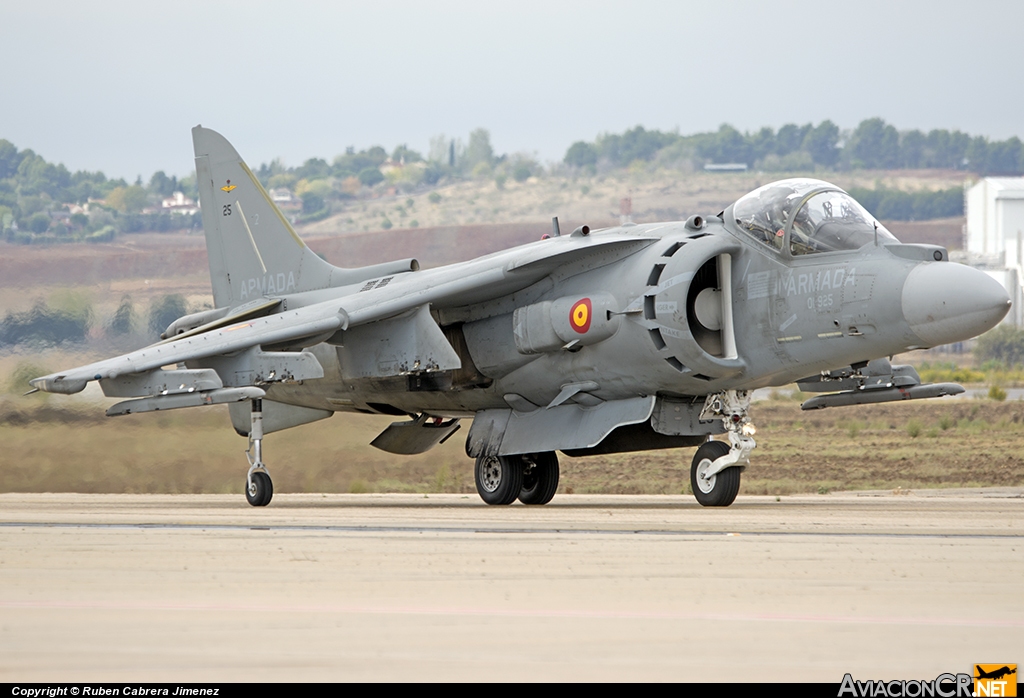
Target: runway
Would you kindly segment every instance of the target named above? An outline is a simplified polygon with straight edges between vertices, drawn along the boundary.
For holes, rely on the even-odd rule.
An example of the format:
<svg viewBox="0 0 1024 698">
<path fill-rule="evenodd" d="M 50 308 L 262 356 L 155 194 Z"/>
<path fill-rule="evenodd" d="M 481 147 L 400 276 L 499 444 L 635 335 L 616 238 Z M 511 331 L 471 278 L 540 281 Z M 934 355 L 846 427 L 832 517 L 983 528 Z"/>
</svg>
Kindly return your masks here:
<svg viewBox="0 0 1024 698">
<path fill-rule="evenodd" d="M 112 681 L 136 682 L 405 680 L 742 681 L 782 680 L 839 682 L 847 671 L 857 679 L 930 679 L 943 672 L 967 672 L 975 662 L 1020 662 L 1024 657 L 1024 488 L 980 490 L 848 493 L 817 496 L 743 497 L 727 510 L 702 509 L 689 497 L 560 495 L 546 507 L 487 507 L 474 495 L 277 495 L 267 509 L 251 509 L 241 496 L 0 494 L 0 681 Z"/>
</svg>

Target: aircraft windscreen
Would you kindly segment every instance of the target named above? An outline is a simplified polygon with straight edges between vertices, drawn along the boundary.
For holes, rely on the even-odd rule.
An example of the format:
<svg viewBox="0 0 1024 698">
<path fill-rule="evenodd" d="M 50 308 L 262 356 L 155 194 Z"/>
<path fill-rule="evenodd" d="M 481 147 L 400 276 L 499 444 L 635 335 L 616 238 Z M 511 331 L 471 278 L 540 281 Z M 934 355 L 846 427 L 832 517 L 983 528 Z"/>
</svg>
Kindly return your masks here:
<svg viewBox="0 0 1024 698">
<path fill-rule="evenodd" d="M 794 255 L 857 249 L 874 241 L 876 234 L 880 243 L 899 241 L 894 236 L 849 195 L 838 191 L 831 191 L 812 195 L 797 212 L 793 220 L 790 236 L 790 252 Z"/>
<path fill-rule="evenodd" d="M 807 193 L 817 189 L 831 186 L 824 182 L 812 179 L 789 179 L 763 186 L 749 193 L 737 201 L 733 208 L 733 215 L 739 227 L 757 240 L 778 250 L 782 250 L 786 226 L 793 208 L 799 205 Z"/>
<path fill-rule="evenodd" d="M 880 242 L 899 242 L 896 238 L 855 200 L 829 183 L 816 179 L 796 178 L 773 183 L 757 189 L 738 200 L 732 210 L 738 226 L 752 237 L 776 250 L 783 250 L 788 232 L 790 254 L 796 255 L 857 249 L 875 240 L 876 231 Z"/>
</svg>

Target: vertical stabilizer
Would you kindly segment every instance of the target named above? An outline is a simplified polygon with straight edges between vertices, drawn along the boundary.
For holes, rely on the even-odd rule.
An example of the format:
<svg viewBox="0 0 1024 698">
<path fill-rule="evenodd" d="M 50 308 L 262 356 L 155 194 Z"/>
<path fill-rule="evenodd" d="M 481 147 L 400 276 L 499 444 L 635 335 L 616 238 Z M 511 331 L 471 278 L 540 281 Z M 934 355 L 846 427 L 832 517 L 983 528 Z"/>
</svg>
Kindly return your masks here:
<svg viewBox="0 0 1024 698">
<path fill-rule="evenodd" d="M 306 246 L 230 143 L 215 131 L 198 126 L 192 129 L 199 194 L 215 303 L 217 307 L 232 307 L 266 296 L 276 296 L 328 287 L 342 282 L 343 271 L 322 260 Z"/>
</svg>

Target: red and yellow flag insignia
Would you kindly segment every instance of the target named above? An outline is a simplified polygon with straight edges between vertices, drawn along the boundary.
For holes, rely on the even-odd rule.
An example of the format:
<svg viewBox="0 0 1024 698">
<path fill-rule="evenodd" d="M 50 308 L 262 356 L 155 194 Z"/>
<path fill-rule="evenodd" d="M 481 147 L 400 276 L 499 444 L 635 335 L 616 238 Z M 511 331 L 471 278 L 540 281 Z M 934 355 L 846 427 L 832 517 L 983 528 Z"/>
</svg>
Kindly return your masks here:
<svg viewBox="0 0 1024 698">
<path fill-rule="evenodd" d="M 570 310 L 570 323 L 572 327 L 577 333 L 584 334 L 588 331 L 591 325 L 592 309 L 592 304 L 590 298 L 584 298 L 575 303 Z"/>
</svg>

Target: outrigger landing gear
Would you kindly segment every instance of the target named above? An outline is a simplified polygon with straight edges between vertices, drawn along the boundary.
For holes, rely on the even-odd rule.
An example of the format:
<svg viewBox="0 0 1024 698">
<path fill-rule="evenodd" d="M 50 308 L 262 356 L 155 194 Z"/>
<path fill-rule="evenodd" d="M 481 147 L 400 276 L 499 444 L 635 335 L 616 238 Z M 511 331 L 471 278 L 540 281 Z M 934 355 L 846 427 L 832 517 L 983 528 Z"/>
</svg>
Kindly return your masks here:
<svg viewBox="0 0 1024 698">
<path fill-rule="evenodd" d="M 249 447 L 245 453 L 250 465 L 247 475 L 246 490 L 246 498 L 251 506 L 266 506 L 271 501 L 273 494 L 273 487 L 271 478 L 262 459 L 263 424 L 262 419 L 262 399 L 252 399 L 251 424 L 249 434 Z"/>
<path fill-rule="evenodd" d="M 749 463 L 750 454 L 757 444 L 752 437 L 756 431 L 748 416 L 751 395 L 750 391 L 729 391 L 708 395 L 700 416 L 700 421 L 708 421 L 716 417 L 721 419 L 728 433 L 730 446 L 718 441 L 709 441 L 698 448 L 691 465 L 691 487 L 698 503 L 704 506 L 728 506 L 734 502 L 738 492 L 742 471 Z"/>
</svg>

